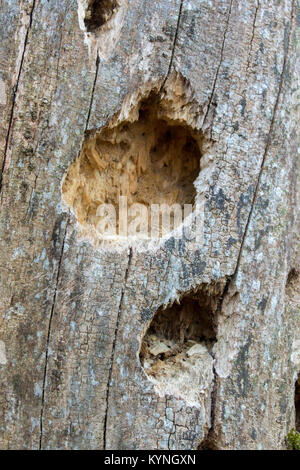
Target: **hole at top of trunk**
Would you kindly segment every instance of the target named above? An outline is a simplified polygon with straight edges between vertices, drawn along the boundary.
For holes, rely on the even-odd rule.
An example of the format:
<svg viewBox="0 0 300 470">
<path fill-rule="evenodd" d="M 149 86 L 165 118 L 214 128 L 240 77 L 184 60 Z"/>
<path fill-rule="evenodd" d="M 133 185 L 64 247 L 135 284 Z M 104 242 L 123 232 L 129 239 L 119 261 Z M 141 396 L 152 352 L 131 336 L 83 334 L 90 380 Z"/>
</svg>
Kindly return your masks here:
<svg viewBox="0 0 300 470">
<path fill-rule="evenodd" d="M 87 32 L 94 32 L 98 30 L 101 26 L 109 21 L 112 17 L 116 11 L 118 6 L 118 1 L 114 0 L 90 0 L 87 7 L 85 16 L 84 21 Z"/>
</svg>

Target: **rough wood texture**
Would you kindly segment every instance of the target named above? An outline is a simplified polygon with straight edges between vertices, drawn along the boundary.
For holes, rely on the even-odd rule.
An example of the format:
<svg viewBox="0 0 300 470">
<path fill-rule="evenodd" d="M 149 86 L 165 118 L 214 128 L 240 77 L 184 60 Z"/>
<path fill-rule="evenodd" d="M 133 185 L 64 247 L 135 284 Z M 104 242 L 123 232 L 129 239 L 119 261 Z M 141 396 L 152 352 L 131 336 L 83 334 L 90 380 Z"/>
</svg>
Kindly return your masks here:
<svg viewBox="0 0 300 470">
<path fill-rule="evenodd" d="M 129 0 L 107 1 L 96 23 L 91 18 L 96 9 L 89 0 L 3 0 L 0 5 L 1 220 L 0 391 L 0 448 L 5 449 L 195 449 L 199 447 L 226 449 L 285 449 L 285 435 L 295 424 L 295 382 L 300 371 L 299 278 L 300 265 L 299 214 L 299 147 L 300 5 L 298 0 L 157 0 Z M 198 201 L 205 201 L 204 240 L 199 244 L 171 237 L 155 246 L 123 244 L 104 246 L 78 224 L 75 213 L 62 201 L 62 183 L 87 136 L 129 120 L 136 105 L 153 90 L 173 103 L 171 119 L 176 119 L 206 140 L 196 187 Z M 159 385 L 143 369 L 139 358 L 144 335 L 157 311 L 194 292 L 204 291 L 214 306 L 214 343 L 198 367 L 200 386 L 192 374 L 179 376 L 179 381 L 189 377 L 193 399 L 161 381 Z"/>
</svg>

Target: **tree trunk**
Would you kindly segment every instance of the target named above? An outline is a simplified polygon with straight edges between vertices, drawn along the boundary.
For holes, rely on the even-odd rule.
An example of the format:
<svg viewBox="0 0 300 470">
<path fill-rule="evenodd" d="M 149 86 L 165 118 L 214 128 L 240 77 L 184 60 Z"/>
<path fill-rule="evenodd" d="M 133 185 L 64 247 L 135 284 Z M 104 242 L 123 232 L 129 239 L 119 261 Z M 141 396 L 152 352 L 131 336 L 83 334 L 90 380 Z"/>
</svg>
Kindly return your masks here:
<svg viewBox="0 0 300 470">
<path fill-rule="evenodd" d="M 300 5 L 298 0 L 160 0 L 153 2 L 142 0 L 93 1 L 85 0 L 5 0 L 0 3 L 1 33 L 0 51 L 1 185 L 0 448 L 10 449 L 285 449 L 285 436 L 295 425 L 295 384 L 300 371 L 299 194 L 299 137 Z M 193 213 L 182 223 L 196 225 L 197 207 L 202 207 L 202 240 L 170 232 L 157 240 L 116 236 L 106 241 L 97 229 L 97 204 L 117 201 L 117 196 L 126 194 L 132 203 L 195 203 Z"/>
</svg>

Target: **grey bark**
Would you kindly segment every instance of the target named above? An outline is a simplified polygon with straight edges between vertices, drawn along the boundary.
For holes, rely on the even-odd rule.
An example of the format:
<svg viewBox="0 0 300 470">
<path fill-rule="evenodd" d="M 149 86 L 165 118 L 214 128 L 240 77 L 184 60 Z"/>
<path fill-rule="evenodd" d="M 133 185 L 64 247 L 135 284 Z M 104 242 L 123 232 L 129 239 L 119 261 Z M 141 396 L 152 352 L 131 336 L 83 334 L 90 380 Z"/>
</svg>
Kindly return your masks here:
<svg viewBox="0 0 300 470">
<path fill-rule="evenodd" d="M 221 449 L 285 449 L 285 436 L 295 425 L 295 381 L 300 371 L 299 286 L 299 84 L 300 57 L 299 40 L 300 3 L 296 1 L 265 0 L 227 1 L 192 0 L 120 1 L 117 19 L 109 18 L 96 32 L 86 33 L 82 15 L 88 2 L 72 0 L 6 0 L 0 3 L 1 40 L 0 45 L 1 180 L 0 433 L 0 449 L 195 449 L 206 446 Z M 78 155 L 87 130 L 98 130 L 124 111 L 124 103 L 146 87 L 170 88 L 176 73 L 187 86 L 187 120 L 211 142 L 208 170 L 199 172 L 198 197 L 205 200 L 204 242 L 191 250 L 187 241 L 170 238 L 156 250 L 138 250 L 134 245 L 107 249 L 84 236 L 73 212 L 62 203 L 61 184 L 70 165 Z M 217 284 L 223 288 L 218 297 L 217 335 L 213 351 L 212 378 L 206 378 L 203 398 L 196 404 L 158 389 L 145 373 L 139 359 L 139 349 L 145 329 L 157 311 L 201 286 Z M 189 383 L 190 388 L 197 391 L 198 383 Z"/>
</svg>

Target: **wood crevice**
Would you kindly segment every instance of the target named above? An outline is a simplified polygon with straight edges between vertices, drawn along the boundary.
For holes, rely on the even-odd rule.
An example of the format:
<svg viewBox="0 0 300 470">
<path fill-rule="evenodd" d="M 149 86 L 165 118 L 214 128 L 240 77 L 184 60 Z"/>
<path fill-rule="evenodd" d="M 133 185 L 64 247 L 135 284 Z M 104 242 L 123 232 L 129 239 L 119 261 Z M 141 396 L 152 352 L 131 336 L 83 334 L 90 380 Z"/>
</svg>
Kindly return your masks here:
<svg viewBox="0 0 300 470">
<path fill-rule="evenodd" d="M 117 317 L 115 327 L 110 360 L 108 377 L 106 389 L 105 412 L 104 416 L 103 437 L 103 450 L 106 450 L 107 440 L 107 425 L 109 406 L 110 391 L 110 387 L 112 376 L 114 360 L 117 338 L 119 327 L 124 296 L 126 290 L 128 277 L 132 259 L 133 251 L 131 246 L 128 253 L 128 259 L 124 277 L 124 280 L 122 289 L 119 303 Z"/>
<path fill-rule="evenodd" d="M 213 372 L 213 384 L 211 398 L 211 418 L 210 427 L 206 436 L 204 440 L 203 439 L 198 447 L 199 450 L 217 450 L 216 444 L 213 439 L 213 435 L 215 427 L 216 407 L 217 396 L 218 386 L 218 375 L 216 371 L 215 364 L 216 359 L 215 355 L 212 350 L 211 354 L 214 361 L 212 366 Z M 222 312 L 222 307 L 224 299 L 226 296 L 233 276 L 228 276 L 222 293 L 218 300 L 217 311 L 217 318 Z"/>
<path fill-rule="evenodd" d="M 250 66 L 251 55 L 252 53 L 253 43 L 255 32 L 256 23 L 258 11 L 260 7 L 260 5 L 259 0 L 258 0 L 254 15 L 254 17 L 252 29 L 252 35 L 251 35 L 249 51 L 247 62 L 246 71 L 246 75 L 248 72 L 248 70 Z"/>
<path fill-rule="evenodd" d="M 88 112 L 87 118 L 86 122 L 85 133 L 87 132 L 90 118 L 92 108 L 94 97 L 95 89 L 97 81 L 99 69 L 100 61 L 99 53 L 97 52 L 96 62 L 95 71 L 95 76 L 92 90 L 90 102 Z"/>
<path fill-rule="evenodd" d="M 168 79 L 170 75 L 174 59 L 176 46 L 177 42 L 181 18 L 183 5 L 183 0 L 181 0 L 179 8 L 176 29 L 174 37 L 173 45 L 171 53 L 171 56 L 167 73 L 164 79 L 160 89 L 160 93 L 162 92 Z"/>
<path fill-rule="evenodd" d="M 47 338 L 45 357 L 44 373 L 43 377 L 42 394 L 41 402 L 40 421 L 40 429 L 39 446 L 39 450 L 43 449 L 42 448 L 43 430 L 43 419 L 45 403 L 45 392 L 47 376 L 48 361 L 49 351 L 49 347 L 51 335 L 52 322 L 53 318 L 56 301 L 59 281 L 61 269 L 62 261 L 64 250 L 67 231 L 69 221 L 69 217 L 66 222 L 66 225 L 63 237 L 62 246 L 59 259 L 56 279 L 53 297 L 48 325 Z"/>
<path fill-rule="evenodd" d="M 3 180 L 3 176 L 6 164 L 8 147 L 10 139 L 12 129 L 14 114 L 15 107 L 19 85 L 20 78 L 22 72 L 25 55 L 28 43 L 29 33 L 32 25 L 33 13 L 35 8 L 36 0 L 33 1 L 29 17 L 29 22 L 28 27 L 26 31 L 24 40 L 23 49 L 18 72 L 16 82 L 13 88 L 12 103 L 10 115 L 9 119 L 8 130 L 6 136 L 4 149 L 2 166 L 0 172 L 0 196 L 2 190 Z"/>
<path fill-rule="evenodd" d="M 283 63 L 276 100 L 274 105 L 272 119 L 270 125 L 269 131 L 267 136 L 267 140 L 261 164 L 255 187 L 250 209 L 242 238 L 235 269 L 234 273 L 232 277 L 232 281 L 236 281 L 235 280 L 237 276 L 243 250 L 250 223 L 258 193 L 265 165 L 267 155 L 270 147 L 273 130 L 280 97 L 282 90 L 287 61 L 290 45 L 290 40 L 291 32 L 293 21 L 295 0 L 293 0 L 291 10 L 291 17 L 289 30 L 286 50 L 285 51 Z"/>
<path fill-rule="evenodd" d="M 220 55 L 220 59 L 216 72 L 214 80 L 211 94 L 209 100 L 206 112 L 203 120 L 202 127 L 203 128 L 210 110 L 210 109 L 215 92 L 216 85 L 223 60 L 226 38 L 228 30 L 230 18 L 231 17 L 232 7 L 233 0 L 231 0 L 230 3 L 225 27 L 224 31 L 223 38 Z"/>
<path fill-rule="evenodd" d="M 290 37 L 293 19 L 294 7 L 294 0 L 292 3 L 291 20 L 288 38 L 287 47 L 285 52 L 282 70 L 280 78 L 279 87 L 274 107 L 272 119 L 267 137 L 267 141 L 259 173 L 256 184 L 252 201 L 241 243 L 236 265 L 235 270 L 232 276 L 228 277 L 221 299 L 220 298 L 219 310 L 221 313 L 223 301 L 227 294 L 231 283 L 235 281 L 237 276 L 243 250 L 250 223 L 258 193 L 268 151 L 270 146 L 272 133 L 273 131 L 275 119 L 283 84 L 290 42 Z M 199 450 L 213 450 L 217 449 L 216 444 L 213 439 L 216 405 L 217 387 L 218 387 L 215 367 L 213 367 L 214 377 L 211 410 L 211 426 L 207 436 L 199 446 Z"/>
</svg>

